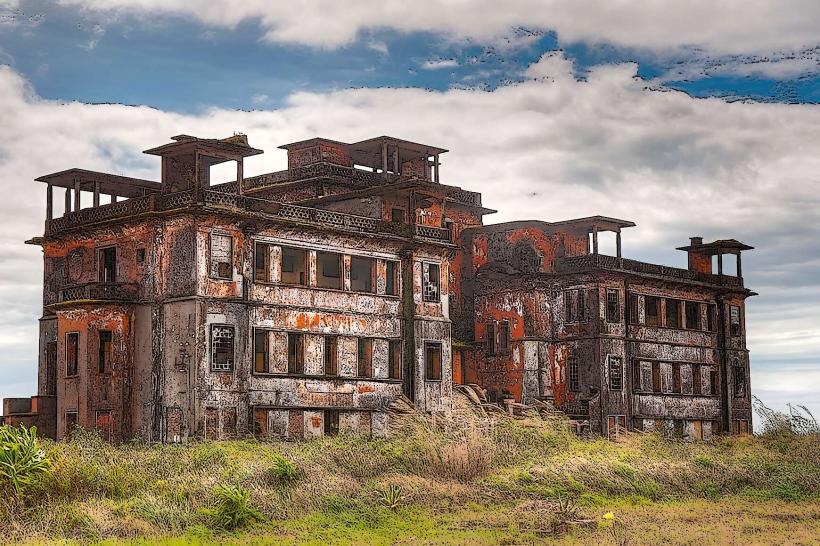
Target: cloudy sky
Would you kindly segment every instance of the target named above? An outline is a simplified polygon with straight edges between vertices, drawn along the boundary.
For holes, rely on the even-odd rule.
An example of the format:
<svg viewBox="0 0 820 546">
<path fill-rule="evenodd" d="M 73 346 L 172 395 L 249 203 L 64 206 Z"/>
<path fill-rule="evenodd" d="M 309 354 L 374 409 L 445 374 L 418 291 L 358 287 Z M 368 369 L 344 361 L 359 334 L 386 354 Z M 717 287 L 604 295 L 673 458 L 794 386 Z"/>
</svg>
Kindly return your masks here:
<svg viewBox="0 0 820 546">
<path fill-rule="evenodd" d="M 333 0 L 283 2 L 210 0 L 64 0 L 54 3 L 0 0 L 0 219 L 0 397 L 34 394 L 42 267 L 39 249 L 22 243 L 43 230 L 45 191 L 33 178 L 72 166 L 158 180 L 158 159 L 139 153 L 180 133 L 219 138 L 243 131 L 265 154 L 247 160 L 246 175 L 284 168 L 286 158 L 277 145 L 315 136 L 354 141 L 385 133 L 450 149 L 442 158 L 442 181 L 482 192 L 486 204 L 500 210 L 489 222 L 517 219 L 559 220 L 596 213 L 634 220 L 639 226 L 624 232 L 625 256 L 685 268 L 686 255 L 673 249 L 697 234 L 706 238 L 737 238 L 757 248 L 744 257 L 745 284 L 761 294 L 748 302 L 747 315 L 753 393 L 778 409 L 788 402 L 807 404 L 820 417 L 820 28 L 820 1 L 598 1 L 588 0 L 357 0 L 353 6 Z"/>
</svg>

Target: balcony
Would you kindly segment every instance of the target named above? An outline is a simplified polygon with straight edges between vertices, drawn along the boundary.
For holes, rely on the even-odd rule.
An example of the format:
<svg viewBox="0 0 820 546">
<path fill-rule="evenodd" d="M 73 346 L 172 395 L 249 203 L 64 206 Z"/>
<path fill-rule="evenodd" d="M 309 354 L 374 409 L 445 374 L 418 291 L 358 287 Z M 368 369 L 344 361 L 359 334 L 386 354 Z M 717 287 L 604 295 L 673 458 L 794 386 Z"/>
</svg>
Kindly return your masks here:
<svg viewBox="0 0 820 546">
<path fill-rule="evenodd" d="M 115 283 L 93 282 L 65 287 L 59 291 L 59 303 L 63 303 L 85 301 L 103 301 L 126 302 L 136 301 L 138 297 L 138 285 L 135 283 Z"/>
<path fill-rule="evenodd" d="M 555 261 L 556 272 L 577 272 L 590 269 L 601 269 L 623 271 L 669 278 L 706 283 L 716 285 L 731 287 L 743 287 L 743 281 L 741 277 L 707 274 L 680 268 L 659 265 L 627 259 L 620 259 L 616 257 L 599 254 L 586 255 L 560 258 Z"/>
</svg>

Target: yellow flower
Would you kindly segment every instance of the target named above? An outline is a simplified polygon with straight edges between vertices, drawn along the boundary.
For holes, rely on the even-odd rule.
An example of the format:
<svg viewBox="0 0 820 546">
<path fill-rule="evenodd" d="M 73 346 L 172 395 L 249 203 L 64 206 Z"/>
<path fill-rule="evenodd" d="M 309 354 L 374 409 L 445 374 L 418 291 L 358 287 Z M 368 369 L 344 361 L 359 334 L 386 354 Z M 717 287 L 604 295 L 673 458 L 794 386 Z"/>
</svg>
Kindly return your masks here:
<svg viewBox="0 0 820 546">
<path fill-rule="evenodd" d="M 612 512 L 608 512 L 602 516 L 604 520 L 613 520 L 615 516 L 614 515 Z"/>
</svg>

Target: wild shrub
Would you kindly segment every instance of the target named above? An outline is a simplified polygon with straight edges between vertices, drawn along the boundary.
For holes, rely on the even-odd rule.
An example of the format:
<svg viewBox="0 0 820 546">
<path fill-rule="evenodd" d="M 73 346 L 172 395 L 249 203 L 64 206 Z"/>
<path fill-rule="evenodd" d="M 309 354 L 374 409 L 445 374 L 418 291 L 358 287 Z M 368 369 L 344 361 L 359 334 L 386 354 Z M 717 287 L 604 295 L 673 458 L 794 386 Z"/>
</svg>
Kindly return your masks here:
<svg viewBox="0 0 820 546">
<path fill-rule="evenodd" d="M 389 509 L 394 510 L 398 507 L 404 498 L 403 491 L 401 487 L 395 484 L 392 484 L 387 487 L 379 491 L 379 499 L 382 504 Z"/>
<path fill-rule="evenodd" d="M 295 481 L 298 475 L 298 470 L 296 464 L 280 455 L 277 455 L 274 459 L 273 463 L 269 471 L 269 476 L 272 482 L 281 485 L 287 485 Z"/>
<path fill-rule="evenodd" d="M 9 425 L 0 425 L 0 485 L 11 489 L 15 497 L 19 497 L 25 489 L 31 485 L 37 477 L 47 472 L 50 467 L 50 462 L 44 449 L 40 446 L 36 436 L 36 427 L 26 428 L 22 423 L 18 429 Z"/>
<path fill-rule="evenodd" d="M 263 515 L 252 506 L 250 493 L 247 489 L 240 486 L 230 485 L 232 486 L 219 486 L 213 491 L 216 498 L 216 508 L 210 511 L 214 526 L 219 529 L 232 530 L 243 527 L 253 522 L 264 519 Z"/>
</svg>

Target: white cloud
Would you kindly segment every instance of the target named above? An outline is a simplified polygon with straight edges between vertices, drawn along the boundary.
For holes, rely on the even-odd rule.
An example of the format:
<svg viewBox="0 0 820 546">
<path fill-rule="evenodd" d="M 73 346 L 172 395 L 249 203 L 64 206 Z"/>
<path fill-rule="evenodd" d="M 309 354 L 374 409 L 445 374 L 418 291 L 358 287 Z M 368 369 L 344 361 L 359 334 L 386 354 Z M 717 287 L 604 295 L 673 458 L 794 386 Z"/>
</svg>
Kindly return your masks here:
<svg viewBox="0 0 820 546">
<path fill-rule="evenodd" d="M 267 103 L 270 99 L 270 97 L 266 94 L 255 94 L 251 97 L 251 101 L 255 104 L 262 104 Z"/>
<path fill-rule="evenodd" d="M 247 175 L 285 168 L 285 155 L 276 146 L 317 135 L 351 141 L 385 133 L 452 149 L 442 157 L 442 181 L 483 192 L 485 204 L 502 212 L 488 220 L 536 219 L 557 220 L 599 213 L 634 220 L 640 227 L 624 232 L 624 252 L 630 257 L 685 267 L 685 255 L 672 249 L 694 234 L 710 238 L 735 237 L 758 247 L 743 259 L 746 283 L 762 295 L 749 301 L 748 316 L 754 387 L 764 389 L 774 359 L 817 358 L 817 333 L 820 329 L 820 246 L 820 108 L 812 105 L 729 103 L 716 99 L 694 99 L 681 92 L 653 90 L 635 76 L 635 65 L 600 66 L 579 82 L 571 76 L 572 65 L 560 56 L 548 55 L 527 70 L 530 80 L 488 92 L 471 90 L 365 89 L 291 95 L 282 109 L 246 112 L 214 108 L 199 115 L 181 115 L 144 107 L 51 102 L 38 98 L 12 69 L 0 66 L 0 174 L 5 197 L 0 203 L 0 277 L 6 290 L 0 291 L 0 331 L 13 332 L 0 339 L 0 383 L 21 382 L 34 375 L 39 287 L 42 277 L 40 251 L 21 242 L 43 231 L 44 186 L 31 180 L 43 174 L 78 167 L 158 179 L 160 166 L 156 158 L 139 153 L 180 133 L 220 138 L 241 130 L 266 154 L 248 159 Z M 780 378 L 795 386 L 803 381 L 800 372 L 783 370 Z M 764 365 L 755 364 L 755 355 L 766 357 Z"/>
<path fill-rule="evenodd" d="M 820 16 L 820 4 L 814 0 L 794 0 L 786 4 L 776 0 L 729 0 L 718 2 L 711 0 L 691 0 L 684 2 L 657 0 L 602 2 L 595 0 L 510 0 L 500 3 L 495 0 L 471 0 L 467 2 L 448 0 L 363 0 L 351 3 L 326 0 L 293 3 L 259 0 L 60 0 L 64 4 L 79 5 L 91 10 L 113 10 L 153 17 L 163 14 L 181 14 L 198 18 L 209 25 L 233 27 L 244 19 L 258 19 L 266 30 L 266 39 L 273 42 L 289 42 L 321 47 L 337 47 L 352 42 L 362 30 L 390 28 L 403 32 L 434 32 L 460 39 L 495 40 L 508 35 L 514 27 L 555 30 L 562 41 L 604 42 L 622 46 L 658 50 L 694 45 L 718 53 L 742 53 L 772 51 L 778 49 L 796 49 L 817 44 Z"/>
<path fill-rule="evenodd" d="M 460 65 L 456 59 L 433 59 L 431 60 L 427 60 L 422 63 L 421 68 L 427 70 L 435 70 L 458 67 Z"/>
<path fill-rule="evenodd" d="M 384 55 L 389 55 L 389 50 L 387 45 L 384 41 L 372 39 L 367 42 L 367 47 Z"/>
</svg>

